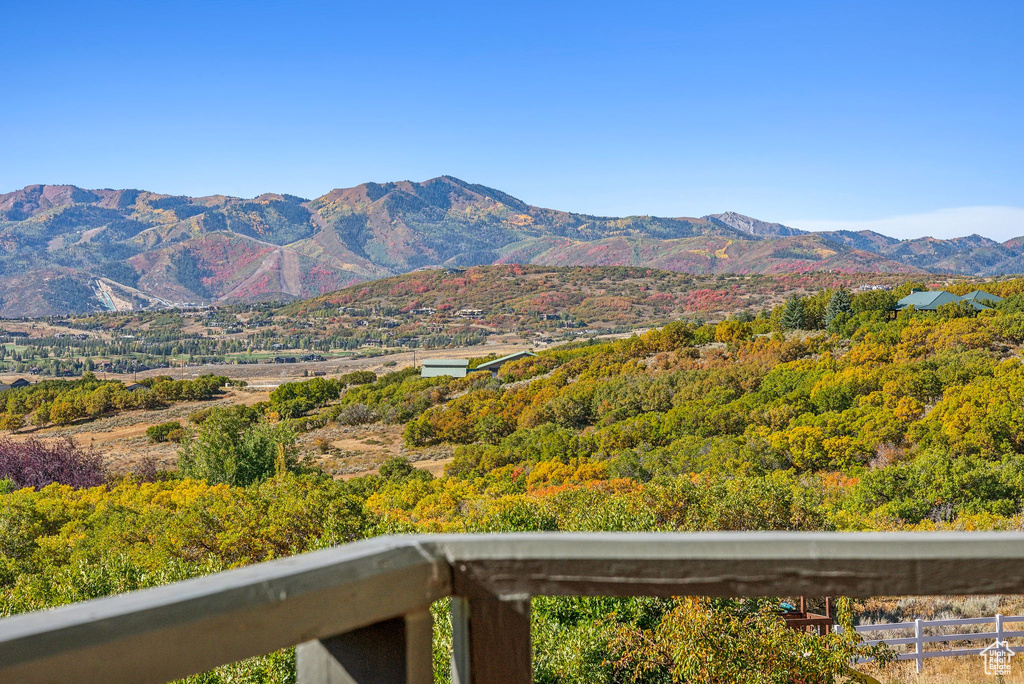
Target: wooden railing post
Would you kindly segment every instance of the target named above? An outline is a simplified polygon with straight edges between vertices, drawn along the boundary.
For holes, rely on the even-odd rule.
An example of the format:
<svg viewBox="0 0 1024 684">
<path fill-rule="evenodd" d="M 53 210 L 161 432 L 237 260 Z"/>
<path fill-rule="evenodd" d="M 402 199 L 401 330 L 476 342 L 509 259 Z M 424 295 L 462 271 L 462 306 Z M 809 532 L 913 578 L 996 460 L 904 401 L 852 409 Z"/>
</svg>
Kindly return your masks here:
<svg viewBox="0 0 1024 684">
<path fill-rule="evenodd" d="M 428 684 L 433 681 L 432 624 L 429 606 L 402 616 L 344 634 L 301 644 L 297 648 L 297 684 Z"/>
<path fill-rule="evenodd" d="M 530 635 L 530 599 L 475 598 L 453 597 L 451 601 L 453 637 L 452 684 L 529 684 L 532 680 L 532 649 Z"/>
</svg>

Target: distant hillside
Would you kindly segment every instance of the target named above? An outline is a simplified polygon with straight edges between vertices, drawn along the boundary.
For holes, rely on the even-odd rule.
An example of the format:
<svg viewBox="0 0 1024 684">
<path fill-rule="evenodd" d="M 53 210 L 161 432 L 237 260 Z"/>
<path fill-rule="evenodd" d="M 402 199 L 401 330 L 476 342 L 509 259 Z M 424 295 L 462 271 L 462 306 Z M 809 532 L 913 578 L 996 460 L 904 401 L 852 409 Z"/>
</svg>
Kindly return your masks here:
<svg viewBox="0 0 1024 684">
<path fill-rule="evenodd" d="M 830 271 L 840 273 L 914 273 L 922 270 L 875 254 L 834 243 L 818 235 L 807 235 L 761 240 L 724 238 L 710 235 L 691 238 L 657 240 L 640 237 L 614 237 L 587 242 L 564 240 L 521 260 L 516 252 L 501 258 L 500 262 L 524 262 L 561 266 L 589 266 L 618 265 L 641 266 L 687 273 L 713 274 L 717 273 L 752 274 L 801 273 L 819 271 Z"/>
<path fill-rule="evenodd" d="M 164 195 L 142 190 L 88 190 L 68 185 L 34 185 L 0 196 L 0 316 L 68 314 L 105 308 L 128 309 L 316 296 L 352 284 L 429 267 L 464 267 L 496 263 L 649 267 L 690 273 L 921 272 L 985 275 L 1024 271 L 1024 239 L 998 243 L 975 236 L 953 240 L 900 241 L 870 233 L 811 233 L 729 212 L 697 218 L 599 217 L 536 207 L 492 188 L 445 176 L 422 182 L 368 183 L 313 199 L 270 193 L 249 199 L 224 196 L 194 197 Z"/>
<path fill-rule="evenodd" d="M 641 267 L 552 267 L 515 264 L 454 269 L 424 270 L 354 285 L 332 293 L 282 306 L 276 313 L 286 317 L 328 319 L 350 309 L 392 315 L 433 309 L 438 316 L 450 316 L 462 309 L 478 309 L 488 321 L 507 315 L 554 315 L 598 326 L 617 325 L 650 325 L 683 317 L 706 316 L 720 318 L 740 310 L 755 311 L 781 303 L 786 295 L 840 286 L 854 287 L 864 283 L 895 285 L 907 278 L 899 275 L 841 274 L 824 273 L 741 276 L 689 274 Z"/>
</svg>

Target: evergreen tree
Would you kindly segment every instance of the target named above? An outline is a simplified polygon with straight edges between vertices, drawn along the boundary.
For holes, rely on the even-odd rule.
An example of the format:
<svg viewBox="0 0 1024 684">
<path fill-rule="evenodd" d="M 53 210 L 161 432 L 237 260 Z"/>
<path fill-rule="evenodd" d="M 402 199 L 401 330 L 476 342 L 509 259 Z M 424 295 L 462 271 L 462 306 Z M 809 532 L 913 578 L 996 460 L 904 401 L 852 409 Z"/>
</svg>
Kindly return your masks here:
<svg viewBox="0 0 1024 684">
<path fill-rule="evenodd" d="M 830 330 L 835 326 L 841 325 L 852 313 L 852 300 L 849 292 L 844 288 L 839 288 L 832 295 L 825 309 L 824 320 L 825 327 Z"/>
<path fill-rule="evenodd" d="M 782 330 L 796 330 L 804 328 L 806 315 L 803 299 L 795 295 L 787 299 L 781 320 Z"/>
</svg>

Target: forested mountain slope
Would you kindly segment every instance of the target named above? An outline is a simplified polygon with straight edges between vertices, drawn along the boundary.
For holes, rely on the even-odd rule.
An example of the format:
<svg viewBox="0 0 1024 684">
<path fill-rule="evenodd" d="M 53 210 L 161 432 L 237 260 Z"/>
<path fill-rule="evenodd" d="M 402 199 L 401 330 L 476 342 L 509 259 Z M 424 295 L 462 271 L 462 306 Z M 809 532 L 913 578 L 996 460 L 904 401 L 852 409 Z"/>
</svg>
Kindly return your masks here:
<svg viewBox="0 0 1024 684">
<path fill-rule="evenodd" d="M 997 274 L 1024 271 L 1024 246 L 1019 239 L 1000 244 L 977 236 L 952 240 L 895 240 L 881 236 L 843 232 L 812 234 L 730 212 L 697 218 L 600 217 L 536 207 L 497 190 L 444 175 L 424 182 L 369 183 L 333 191 L 313 200 L 272 192 L 250 199 L 223 196 L 193 197 L 165 195 L 143 190 L 88 190 L 69 185 L 34 185 L 0 196 L 0 316 L 65 314 L 102 308 L 131 309 L 314 296 L 349 284 L 432 266 L 462 267 L 498 262 L 572 266 L 644 266 L 689 273 L 783 273 L 821 271 L 841 272 Z"/>
</svg>

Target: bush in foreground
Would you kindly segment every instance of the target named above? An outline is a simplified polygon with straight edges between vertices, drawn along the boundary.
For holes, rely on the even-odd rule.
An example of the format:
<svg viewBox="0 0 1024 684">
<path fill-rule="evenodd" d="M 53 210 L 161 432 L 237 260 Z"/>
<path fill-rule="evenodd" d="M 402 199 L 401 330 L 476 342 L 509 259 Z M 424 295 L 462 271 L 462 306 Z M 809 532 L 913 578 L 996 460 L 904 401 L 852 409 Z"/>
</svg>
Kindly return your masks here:
<svg viewBox="0 0 1024 684">
<path fill-rule="evenodd" d="M 78 488 L 98 486 L 106 483 L 106 474 L 100 454 L 94 450 L 82 450 L 70 440 L 46 443 L 34 438 L 21 443 L 5 438 L 0 440 L 0 480 L 9 480 L 17 488 L 30 487 L 39 489 L 55 482 Z"/>
<path fill-rule="evenodd" d="M 202 423 L 185 434 L 179 454 L 178 467 L 183 477 L 204 480 L 211 484 L 223 484 L 243 486 L 263 481 L 277 473 L 300 470 L 295 445 L 295 435 L 286 425 L 279 423 L 273 424 L 260 420 L 253 420 L 237 411 L 217 407 L 213 409 Z"/>
</svg>

